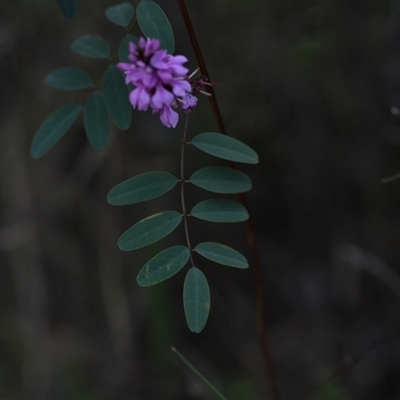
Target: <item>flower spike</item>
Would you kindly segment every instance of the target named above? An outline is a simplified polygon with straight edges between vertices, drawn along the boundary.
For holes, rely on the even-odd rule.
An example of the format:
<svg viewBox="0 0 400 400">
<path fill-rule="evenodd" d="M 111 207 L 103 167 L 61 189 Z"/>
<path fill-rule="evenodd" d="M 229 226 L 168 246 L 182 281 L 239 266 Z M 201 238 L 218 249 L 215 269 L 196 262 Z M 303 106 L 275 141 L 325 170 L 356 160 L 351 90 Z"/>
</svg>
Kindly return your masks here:
<svg viewBox="0 0 400 400">
<path fill-rule="evenodd" d="M 140 110 L 145 111 L 150 107 L 154 113 L 159 113 L 161 122 L 166 126 L 174 128 L 177 124 L 179 119 L 179 114 L 172 109 L 180 105 L 184 111 L 188 111 L 197 105 L 197 98 L 191 94 L 192 90 L 192 86 L 187 75 L 188 71 L 184 64 L 188 61 L 186 57 L 179 55 L 174 56 L 169 54 L 164 50 L 160 49 L 160 41 L 156 39 L 146 38 L 141 37 L 137 46 L 135 43 L 129 43 L 129 54 L 128 58 L 130 62 L 117 64 L 117 67 L 125 73 L 125 81 L 127 85 L 133 85 L 134 87 L 130 93 L 129 99 L 133 108 Z"/>
</svg>

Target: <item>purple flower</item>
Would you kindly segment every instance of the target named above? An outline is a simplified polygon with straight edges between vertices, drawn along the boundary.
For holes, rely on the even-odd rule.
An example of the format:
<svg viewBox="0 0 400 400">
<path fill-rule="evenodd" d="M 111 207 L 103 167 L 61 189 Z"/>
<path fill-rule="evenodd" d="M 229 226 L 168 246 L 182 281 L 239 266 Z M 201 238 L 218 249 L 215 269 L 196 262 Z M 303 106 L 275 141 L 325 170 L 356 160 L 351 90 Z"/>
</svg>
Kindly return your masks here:
<svg viewBox="0 0 400 400">
<path fill-rule="evenodd" d="M 156 112 L 160 111 L 163 107 L 165 105 L 171 105 L 175 104 L 175 100 L 174 95 L 161 84 L 158 84 L 155 89 L 154 94 L 152 95 L 150 104 L 154 111 Z"/>
<path fill-rule="evenodd" d="M 197 105 L 197 101 L 198 101 L 197 97 L 194 96 L 190 94 L 188 94 L 186 95 L 180 99 L 182 109 L 187 110 L 189 110 Z"/>
<path fill-rule="evenodd" d="M 129 62 L 117 64 L 117 67 L 125 73 L 125 81 L 127 85 L 133 85 L 135 88 L 130 92 L 129 99 L 134 109 L 145 111 L 150 107 L 154 113 L 159 113 L 161 122 L 168 127 L 174 127 L 178 124 L 179 117 L 178 113 L 172 109 L 180 105 L 186 112 L 197 105 L 197 98 L 191 94 L 192 86 L 187 76 L 188 70 L 183 64 L 187 63 L 187 58 L 181 55 L 174 56 L 161 49 L 159 40 L 141 37 L 137 46 L 135 43 L 129 43 Z"/>
<path fill-rule="evenodd" d="M 130 103 L 131 103 L 133 107 L 138 109 L 139 110 L 145 111 L 147 110 L 151 100 L 149 95 L 142 85 L 137 87 L 137 88 L 132 91 L 131 92 L 129 96 Z"/>
<path fill-rule="evenodd" d="M 178 122 L 179 118 L 178 113 L 175 111 L 169 106 L 164 106 L 160 114 L 160 119 L 163 124 L 168 127 L 172 127 L 175 128 Z"/>
</svg>

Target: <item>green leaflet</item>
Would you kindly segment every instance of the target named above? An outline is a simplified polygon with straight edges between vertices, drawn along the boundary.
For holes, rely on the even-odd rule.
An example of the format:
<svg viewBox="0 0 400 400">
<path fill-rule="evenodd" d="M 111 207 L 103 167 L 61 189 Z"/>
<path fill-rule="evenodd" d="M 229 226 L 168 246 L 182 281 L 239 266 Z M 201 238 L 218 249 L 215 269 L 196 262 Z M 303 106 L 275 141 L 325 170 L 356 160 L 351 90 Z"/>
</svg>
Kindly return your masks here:
<svg viewBox="0 0 400 400">
<path fill-rule="evenodd" d="M 168 53 L 173 54 L 175 49 L 175 44 L 173 31 L 170 23 L 164 11 L 155 2 L 148 0 L 143 0 L 137 5 L 136 13 L 139 26 L 143 33 L 146 37 L 159 39 L 162 48 L 168 51 Z"/>
<path fill-rule="evenodd" d="M 65 67 L 53 71 L 49 73 L 45 79 L 45 83 L 49 86 L 57 89 L 64 90 L 77 90 L 92 87 L 93 83 L 92 79 L 89 74 L 82 70 L 77 68 L 69 67 Z"/>
<path fill-rule="evenodd" d="M 129 3 L 122 3 L 117 5 L 110 7 L 106 9 L 105 14 L 108 20 L 117 25 L 125 27 L 129 25 L 133 18 L 134 14 L 134 10 L 133 6 Z"/>
<path fill-rule="evenodd" d="M 220 158 L 236 162 L 255 164 L 259 161 L 257 153 L 251 148 L 249 146 L 238 140 L 223 134 L 210 132 L 206 132 L 198 135 L 192 139 L 192 143 L 194 146 L 207 153 Z"/>
<path fill-rule="evenodd" d="M 98 150 L 104 149 L 107 145 L 109 138 L 109 126 L 108 115 L 103 95 L 99 92 L 93 92 L 88 98 L 85 104 L 84 111 L 84 123 L 85 131 L 89 141 L 94 148 Z"/>
<path fill-rule="evenodd" d="M 246 259 L 242 254 L 235 250 L 225 245 L 219 243 L 211 242 L 204 242 L 197 245 L 195 249 L 197 253 L 210 260 L 220 264 L 237 268 L 244 269 L 249 267 L 248 263 Z"/>
<path fill-rule="evenodd" d="M 100 59 L 104 58 L 108 58 L 110 54 L 110 47 L 107 41 L 102 38 L 97 36 L 83 35 L 74 41 L 71 45 L 71 49 L 77 54 L 85 57 L 92 58 Z"/>
<path fill-rule="evenodd" d="M 42 156 L 47 152 L 62 138 L 77 118 L 83 107 L 79 104 L 70 104 L 59 108 L 47 117 L 40 126 L 35 135 L 32 141 L 30 151 L 32 157 L 36 159 Z"/>
<path fill-rule="evenodd" d="M 122 130 L 128 129 L 131 123 L 132 112 L 132 108 L 129 102 L 129 97 L 127 87 L 126 87 L 123 75 L 115 66 L 109 66 L 104 74 L 103 83 L 103 91 L 107 109 L 112 119 L 117 127 Z"/>
<path fill-rule="evenodd" d="M 241 222 L 247 220 L 249 217 L 247 210 L 239 203 L 234 201 L 222 199 L 209 199 L 201 202 L 194 206 L 190 214 L 197 218 L 213 222 L 228 222 L 232 223 L 237 222 Z"/>
<path fill-rule="evenodd" d="M 119 61 L 122 62 L 128 62 L 129 48 L 129 43 L 132 42 L 136 44 L 138 43 L 138 39 L 136 36 L 128 34 L 121 41 L 119 47 Z"/>
<path fill-rule="evenodd" d="M 192 267 L 188 272 L 184 281 L 183 296 L 183 300 L 184 308 L 187 324 L 190 330 L 195 333 L 200 333 L 203 329 L 207 321 L 210 309 L 210 293 L 208 283 L 205 276 L 198 268 Z"/>
<path fill-rule="evenodd" d="M 120 238 L 118 242 L 118 245 L 121 250 L 126 251 L 138 249 L 153 243 L 163 238 L 173 231 L 180 223 L 182 219 L 182 214 L 174 211 L 165 211 L 148 217 L 140 221 L 126 231 Z"/>
<path fill-rule="evenodd" d="M 168 173 L 155 171 L 153 172 L 145 173 L 129 179 L 117 185 L 108 193 L 107 200 L 111 205 L 125 205 L 132 204 L 156 198 L 166 193 L 174 187 L 178 181 L 176 177 Z"/>
<path fill-rule="evenodd" d="M 206 190 L 216 193 L 222 193 L 226 194 L 231 193 L 239 193 L 249 191 L 252 186 L 250 178 L 244 173 L 231 168 L 215 166 L 203 168 L 195 172 L 190 178 L 190 182 Z"/>
<path fill-rule="evenodd" d="M 137 279 L 138 284 L 143 287 L 157 284 L 166 280 L 173 276 L 185 266 L 190 257 L 190 251 L 186 246 L 177 245 L 169 248 L 159 253 L 144 265 L 138 274 Z"/>
<path fill-rule="evenodd" d="M 58 2 L 63 13 L 66 18 L 71 19 L 74 17 L 76 10 L 76 4 L 75 0 L 58 0 Z"/>
</svg>

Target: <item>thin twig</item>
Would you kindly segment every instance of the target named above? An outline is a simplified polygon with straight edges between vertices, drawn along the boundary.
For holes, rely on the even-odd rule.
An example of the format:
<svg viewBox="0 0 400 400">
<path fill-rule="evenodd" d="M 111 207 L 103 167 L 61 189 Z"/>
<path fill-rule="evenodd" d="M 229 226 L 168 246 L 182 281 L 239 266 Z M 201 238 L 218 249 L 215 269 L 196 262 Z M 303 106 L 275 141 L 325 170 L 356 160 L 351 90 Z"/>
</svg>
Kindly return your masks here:
<svg viewBox="0 0 400 400">
<path fill-rule="evenodd" d="M 257 247 L 255 239 L 254 226 L 250 217 L 245 225 L 248 242 L 250 250 L 254 277 L 255 281 L 257 301 L 257 328 L 259 343 L 263 356 L 266 369 L 267 380 L 274 400 L 279 400 L 280 398 L 276 377 L 275 366 L 271 355 L 267 332 L 267 314 L 266 305 L 265 286 Z M 203 56 L 184 0 L 177 0 L 194 52 L 204 81 L 212 82 Z M 209 98 L 211 107 L 220 133 L 227 134 L 220 110 L 218 105 L 214 91 L 213 86 L 207 86 L 207 89 L 211 95 Z M 249 210 L 247 199 L 244 194 L 239 194 L 239 200 L 244 207 Z M 236 168 L 236 164 L 232 163 L 232 167 Z"/>
<path fill-rule="evenodd" d="M 177 0 L 181 12 L 185 23 L 192 46 L 196 56 L 197 60 L 202 76 L 203 80 L 210 82 L 212 82 L 206 66 L 206 64 L 196 37 L 193 25 L 192 23 L 187 9 L 184 0 Z M 216 121 L 220 131 L 220 133 L 227 134 L 225 128 L 224 124 L 215 95 L 213 86 L 208 86 L 208 84 L 206 88 L 211 95 L 209 96 L 210 104 Z"/>
<path fill-rule="evenodd" d="M 184 191 L 185 185 L 184 159 L 185 155 L 185 149 L 187 133 L 188 124 L 190 112 L 189 110 L 186 115 L 184 129 L 182 137 L 181 148 L 180 170 L 181 192 L 181 200 L 185 234 L 187 245 L 190 251 L 190 257 L 192 266 L 194 267 L 194 263 L 191 245 L 189 235 L 187 217 L 188 219 L 188 215 L 186 210 L 185 195 Z"/>
<path fill-rule="evenodd" d="M 227 400 L 227 398 L 212 384 L 186 359 L 176 348 L 172 347 L 171 346 L 171 350 L 193 371 L 210 389 L 222 400 Z"/>
</svg>

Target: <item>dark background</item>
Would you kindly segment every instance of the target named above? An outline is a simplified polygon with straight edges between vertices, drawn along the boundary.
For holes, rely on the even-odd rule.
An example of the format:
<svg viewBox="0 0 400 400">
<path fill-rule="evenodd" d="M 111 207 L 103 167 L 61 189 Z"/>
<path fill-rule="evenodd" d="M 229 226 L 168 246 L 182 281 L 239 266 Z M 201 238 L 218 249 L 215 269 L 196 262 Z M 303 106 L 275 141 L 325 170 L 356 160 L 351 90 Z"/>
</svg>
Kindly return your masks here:
<svg viewBox="0 0 400 400">
<path fill-rule="evenodd" d="M 400 399 L 400 181 L 382 185 L 380 179 L 400 172 L 400 4 L 396 1 L 186 1 L 213 81 L 221 84 L 215 89 L 229 134 L 250 144 L 260 154 L 260 164 L 242 167 L 253 179 L 254 187 L 248 197 L 256 229 L 267 298 L 270 344 L 282 399 L 341 400 Z M 37 1 L 1 1 L 0 6 L 0 399 L 211 399 L 215 396 L 169 349 L 173 345 L 231 400 L 269 399 L 263 362 L 256 338 L 255 288 L 251 269 L 243 271 L 197 260 L 210 283 L 212 304 L 209 320 L 202 334 L 193 334 L 187 329 L 182 305 L 183 271 L 165 283 L 146 289 L 136 285 L 136 273 L 158 251 L 184 240 L 181 227 L 162 242 L 134 252 L 120 253 L 116 243 L 120 235 L 137 221 L 160 210 L 180 209 L 178 190 L 146 203 L 116 208 L 106 204 L 107 191 L 122 180 L 153 169 L 179 173 L 179 145 L 184 116 L 175 130 L 164 128 L 156 116 L 135 111 L 131 128 L 123 133 L 112 125 L 111 141 L 105 151 L 93 151 L 85 137 L 82 120 L 45 156 L 36 162 L 29 157 L 30 141 L 42 121 L 55 109 L 70 102 L 83 101 L 90 92 L 65 93 L 46 87 L 43 82 L 49 71 L 66 65 L 86 69 L 99 83 L 109 61 L 85 59 L 71 52 L 69 44 L 83 33 L 106 37 L 115 52 L 125 32 L 105 19 L 104 10 L 116 1 L 80 1 L 75 19 L 65 19 L 55 1 Z M 192 241 L 218 240 L 248 254 L 244 226 L 196 222 L 190 225 Z M 177 53 L 187 55 L 191 71 L 197 67 L 176 1 L 159 1 L 174 27 Z M 192 114 L 188 135 L 217 130 L 205 96 Z M 218 160 L 189 149 L 186 168 L 189 174 L 202 166 L 218 164 Z M 195 189 L 187 197 L 189 207 L 208 194 Z"/>
</svg>

